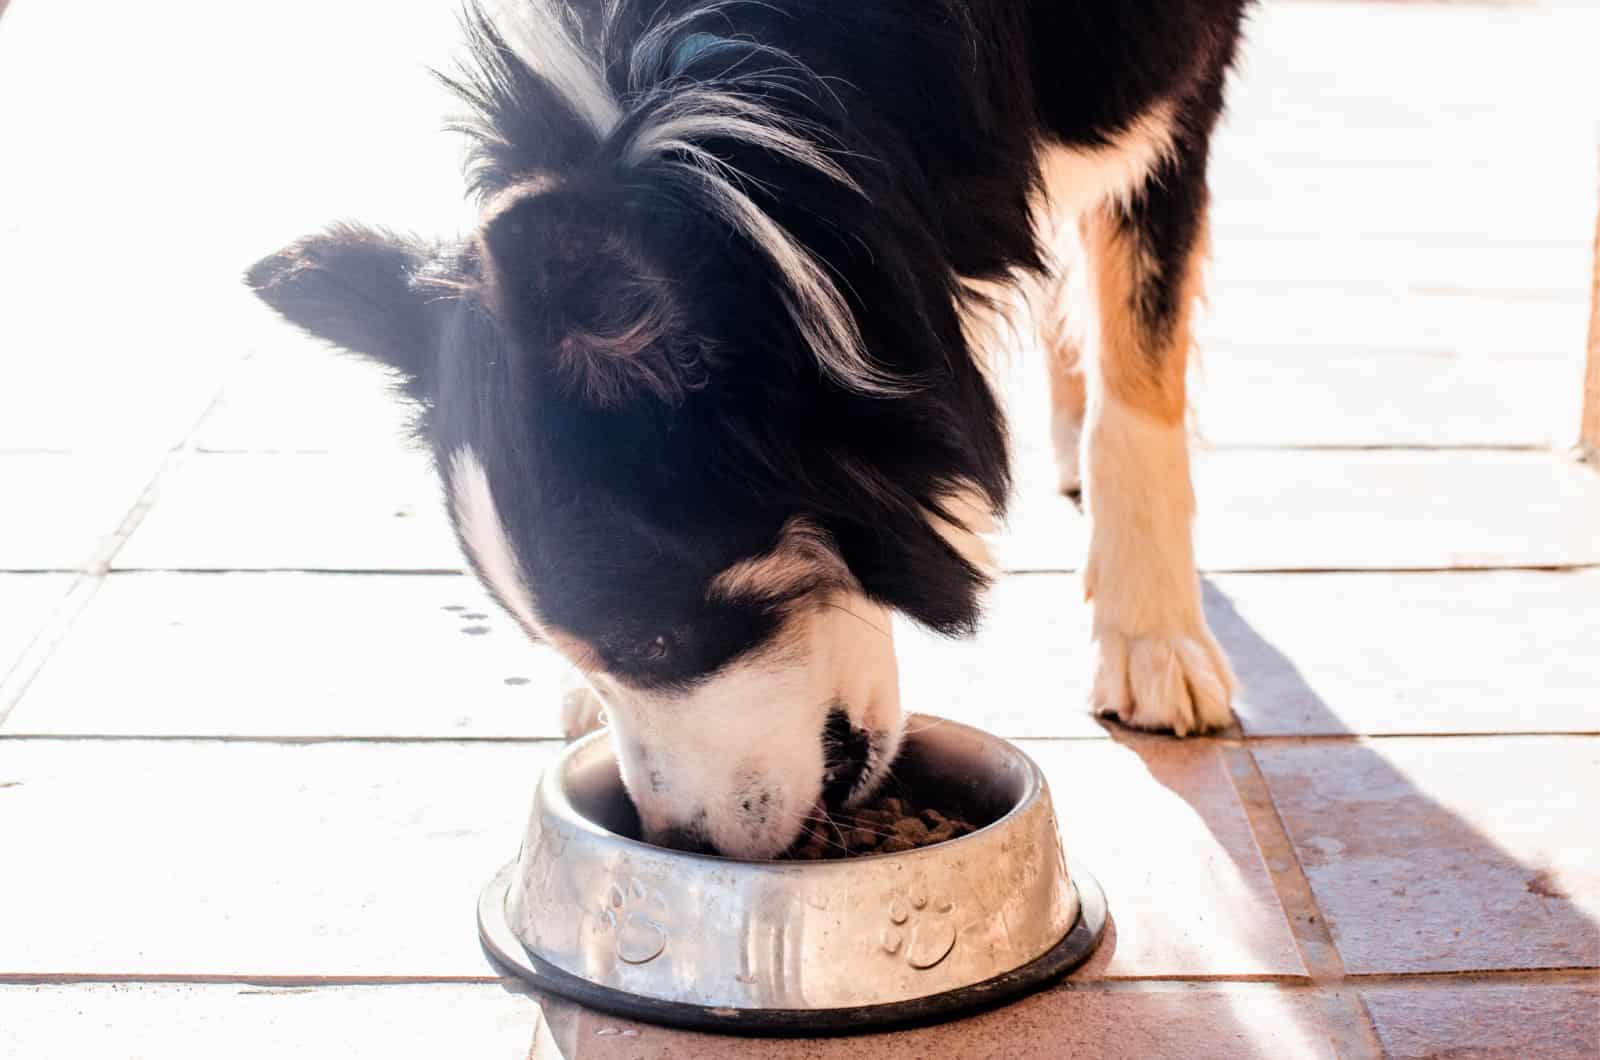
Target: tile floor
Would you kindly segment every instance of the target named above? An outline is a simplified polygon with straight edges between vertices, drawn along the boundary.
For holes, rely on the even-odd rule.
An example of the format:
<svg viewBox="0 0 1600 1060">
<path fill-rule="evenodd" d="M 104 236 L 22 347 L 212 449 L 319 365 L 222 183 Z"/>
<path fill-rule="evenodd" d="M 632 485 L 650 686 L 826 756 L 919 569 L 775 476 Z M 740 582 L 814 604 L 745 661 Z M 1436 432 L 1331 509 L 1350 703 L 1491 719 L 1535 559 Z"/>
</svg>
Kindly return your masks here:
<svg viewBox="0 0 1600 1060">
<path fill-rule="evenodd" d="M 288 0 L 255 17 L 192 0 L 156 6 L 12 0 L 0 21 L 0 99 L 46 102 L 0 108 L 0 139 L 12 147 L 0 209 L 0 478 L 10 518 L 0 519 L 0 1056 L 661 1057 L 1460 1056 L 1585 1057 L 1600 1046 L 1600 477 L 1570 462 L 1587 310 L 1600 90 L 1592 65 L 1600 14 L 1583 2 L 1494 5 L 1276 2 L 1261 7 L 1217 150 L 1214 280 L 1198 400 L 1200 523 L 1208 612 L 1244 680 L 1238 731 L 1187 743 L 1104 728 L 1080 712 L 1085 622 L 1073 573 L 1085 528 L 1050 490 L 1035 386 L 1015 409 L 1024 483 L 986 629 L 957 647 L 904 631 L 907 702 L 1018 738 L 1050 774 L 1068 847 L 1106 884 L 1114 921 L 1101 952 L 1068 982 L 1004 1010 L 938 1028 L 846 1041 L 741 1042 L 665 1031 L 541 1001 L 498 979 L 478 948 L 471 919 L 478 886 L 514 851 L 533 778 L 558 747 L 555 662 L 525 646 L 466 576 L 380 374 L 304 344 L 252 307 L 233 277 L 259 254 L 341 213 L 427 230 L 460 225 L 453 142 L 434 130 L 441 103 L 421 67 L 449 56 L 451 5 Z M 112 248 L 103 278 L 82 279 L 84 245 Z M 95 73 L 88 90 L 64 91 L 63 54 Z"/>
</svg>

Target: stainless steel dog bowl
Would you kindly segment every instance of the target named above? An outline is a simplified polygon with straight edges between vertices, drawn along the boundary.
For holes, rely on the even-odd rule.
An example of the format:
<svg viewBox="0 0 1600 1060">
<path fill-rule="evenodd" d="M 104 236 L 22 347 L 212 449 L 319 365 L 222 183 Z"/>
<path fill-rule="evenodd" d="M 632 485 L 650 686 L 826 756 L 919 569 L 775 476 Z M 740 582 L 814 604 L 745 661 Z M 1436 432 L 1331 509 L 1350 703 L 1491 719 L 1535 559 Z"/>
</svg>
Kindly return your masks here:
<svg viewBox="0 0 1600 1060">
<path fill-rule="evenodd" d="M 1104 896 L 1092 876 L 1064 858 L 1047 786 L 1035 762 L 1004 740 L 953 722 L 917 715 L 893 775 L 905 791 L 983 827 L 964 837 L 921 849 L 827 861 L 741 861 L 675 851 L 642 843 L 607 734 L 598 732 L 571 746 L 541 779 L 521 854 L 484 889 L 479 906 L 480 935 L 493 958 L 538 988 L 614 1014 L 653 1022 L 744 1033 L 819 1034 L 929 1021 L 998 1003 L 1055 979 L 1088 958 L 1107 920 Z"/>
</svg>

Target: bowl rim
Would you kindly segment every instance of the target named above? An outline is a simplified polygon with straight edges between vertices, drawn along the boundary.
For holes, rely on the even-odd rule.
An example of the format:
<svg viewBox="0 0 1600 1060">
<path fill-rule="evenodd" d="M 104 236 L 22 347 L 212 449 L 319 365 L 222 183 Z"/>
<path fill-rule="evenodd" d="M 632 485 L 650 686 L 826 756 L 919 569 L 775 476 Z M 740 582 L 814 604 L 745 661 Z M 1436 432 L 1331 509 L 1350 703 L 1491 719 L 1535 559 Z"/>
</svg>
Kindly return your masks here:
<svg viewBox="0 0 1600 1060">
<path fill-rule="evenodd" d="M 974 726 L 933 715 L 910 713 L 903 716 L 908 731 L 915 722 L 924 722 L 924 727 L 903 734 L 903 741 L 934 727 L 953 727 L 983 743 L 992 745 L 1017 759 L 1023 766 L 1023 789 L 1008 810 L 994 820 L 962 836 L 905 851 L 869 853 L 845 857 L 815 860 L 782 858 L 760 860 L 732 858 L 714 854 L 675 850 L 611 831 L 578 810 L 567 794 L 564 778 L 580 756 L 601 753 L 600 744 L 609 744 L 611 732 L 607 727 L 588 734 L 563 749 L 544 771 L 537 786 L 541 818 L 554 818 L 593 837 L 661 857 L 711 863 L 724 868 L 739 866 L 745 870 L 802 871 L 836 871 L 845 866 L 881 859 L 941 855 L 957 845 L 989 836 L 1048 793 L 1048 785 L 1038 764 L 1019 745 Z"/>
</svg>

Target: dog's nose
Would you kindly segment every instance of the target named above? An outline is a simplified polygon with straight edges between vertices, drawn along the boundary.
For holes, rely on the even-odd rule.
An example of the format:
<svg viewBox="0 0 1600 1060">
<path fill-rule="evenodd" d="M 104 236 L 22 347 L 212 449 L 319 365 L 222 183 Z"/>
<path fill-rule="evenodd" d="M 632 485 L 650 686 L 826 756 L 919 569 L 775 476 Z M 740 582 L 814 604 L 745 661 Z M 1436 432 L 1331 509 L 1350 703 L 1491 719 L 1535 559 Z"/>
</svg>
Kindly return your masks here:
<svg viewBox="0 0 1600 1060">
<path fill-rule="evenodd" d="M 843 708 L 835 708 L 829 714 L 823 737 L 825 761 L 823 800 L 830 807 L 840 807 L 859 781 L 866 768 L 870 745 L 869 732 L 853 725 Z"/>
</svg>

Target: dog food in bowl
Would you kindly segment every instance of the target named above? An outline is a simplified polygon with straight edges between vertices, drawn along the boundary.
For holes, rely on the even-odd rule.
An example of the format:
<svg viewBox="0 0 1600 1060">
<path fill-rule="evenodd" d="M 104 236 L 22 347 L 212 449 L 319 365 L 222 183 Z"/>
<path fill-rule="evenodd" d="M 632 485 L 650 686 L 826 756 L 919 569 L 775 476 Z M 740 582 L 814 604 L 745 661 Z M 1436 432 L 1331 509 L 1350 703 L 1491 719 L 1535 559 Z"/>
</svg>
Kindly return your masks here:
<svg viewBox="0 0 1600 1060">
<path fill-rule="evenodd" d="M 906 797 L 886 796 L 853 811 L 830 813 L 827 821 L 813 821 L 808 832 L 785 857 L 798 860 L 825 860 L 867 855 L 896 853 L 933 845 L 968 834 L 975 828 L 965 820 L 930 807 L 919 807 Z"/>
</svg>

